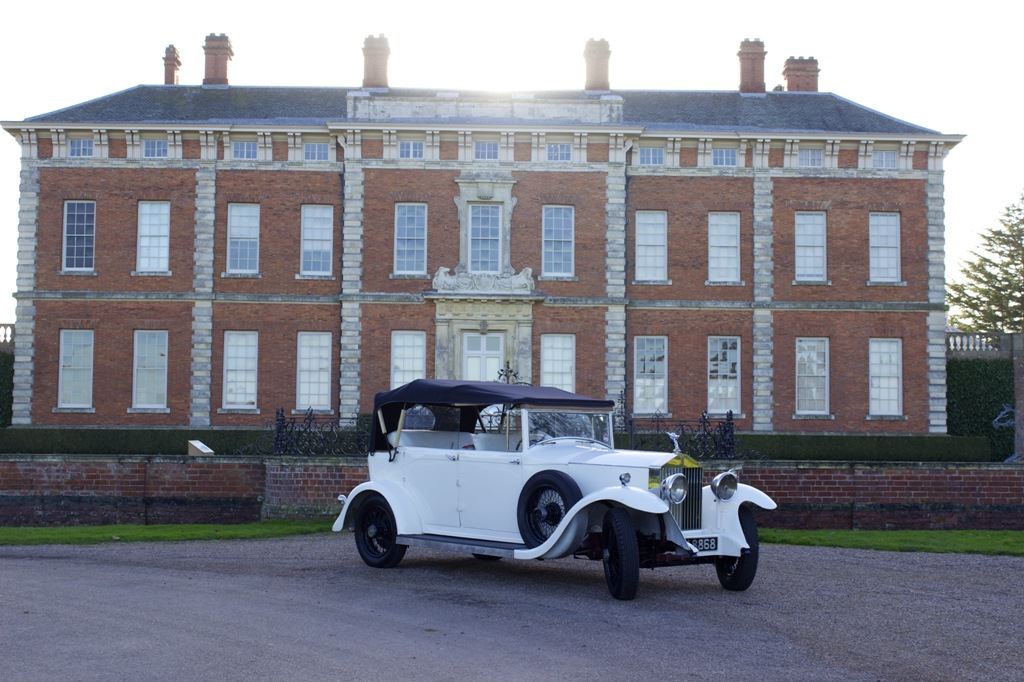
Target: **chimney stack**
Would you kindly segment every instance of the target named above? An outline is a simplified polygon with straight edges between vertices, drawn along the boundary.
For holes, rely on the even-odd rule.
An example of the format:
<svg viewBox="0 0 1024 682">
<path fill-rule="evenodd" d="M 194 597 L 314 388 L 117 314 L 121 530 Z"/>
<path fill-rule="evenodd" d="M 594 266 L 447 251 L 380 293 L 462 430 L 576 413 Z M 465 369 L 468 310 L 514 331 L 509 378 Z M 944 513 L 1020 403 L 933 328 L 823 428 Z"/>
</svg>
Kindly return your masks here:
<svg viewBox="0 0 1024 682">
<path fill-rule="evenodd" d="M 610 50 L 607 40 L 603 39 L 597 40 L 591 39 L 586 42 L 584 54 L 586 65 L 586 72 L 585 91 L 610 91 L 608 68 L 609 64 Z"/>
<path fill-rule="evenodd" d="M 363 50 L 364 58 L 364 69 L 363 88 L 388 88 L 387 64 L 390 51 L 388 41 L 385 35 L 381 34 L 375 37 L 371 35 L 365 38 Z"/>
<path fill-rule="evenodd" d="M 178 78 L 178 72 L 181 65 L 180 56 L 173 44 L 167 46 L 165 51 L 164 64 L 165 68 L 164 77 L 164 85 L 177 85 L 179 81 Z"/>
<path fill-rule="evenodd" d="M 204 47 L 205 57 L 205 75 L 203 85 L 213 84 L 222 85 L 228 85 L 227 65 L 233 54 L 231 43 L 228 37 L 224 34 L 211 34 L 207 35 Z"/>
<path fill-rule="evenodd" d="M 796 57 L 790 56 L 786 61 L 784 66 L 783 75 L 787 83 L 786 91 L 818 92 L 818 75 L 820 71 L 817 60 L 813 57 Z"/>
<path fill-rule="evenodd" d="M 764 44 L 758 37 L 753 40 L 745 39 L 741 42 L 740 49 L 737 54 L 740 59 L 741 79 L 739 89 L 741 93 L 765 93 L 764 66 L 766 52 L 764 48 Z"/>
</svg>

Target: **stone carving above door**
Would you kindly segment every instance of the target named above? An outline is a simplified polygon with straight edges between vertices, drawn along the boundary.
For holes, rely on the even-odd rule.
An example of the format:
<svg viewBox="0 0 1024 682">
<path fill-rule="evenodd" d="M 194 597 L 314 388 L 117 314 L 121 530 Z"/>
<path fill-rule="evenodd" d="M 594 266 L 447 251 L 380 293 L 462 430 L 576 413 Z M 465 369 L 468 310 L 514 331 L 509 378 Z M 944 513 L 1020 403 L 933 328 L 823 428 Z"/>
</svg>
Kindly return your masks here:
<svg viewBox="0 0 1024 682">
<path fill-rule="evenodd" d="M 535 288 L 535 281 L 532 274 L 532 268 L 526 267 L 517 273 L 502 274 L 492 273 L 473 273 L 457 270 L 453 273 L 449 267 L 439 267 L 433 279 L 433 289 L 438 292 L 481 293 L 532 293 Z"/>
</svg>

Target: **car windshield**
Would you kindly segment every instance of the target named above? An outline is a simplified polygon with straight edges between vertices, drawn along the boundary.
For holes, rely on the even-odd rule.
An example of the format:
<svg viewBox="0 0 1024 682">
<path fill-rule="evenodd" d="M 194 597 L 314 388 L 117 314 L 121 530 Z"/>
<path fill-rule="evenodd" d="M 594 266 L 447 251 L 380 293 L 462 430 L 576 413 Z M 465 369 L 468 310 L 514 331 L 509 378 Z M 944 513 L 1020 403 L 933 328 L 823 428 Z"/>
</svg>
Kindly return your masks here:
<svg viewBox="0 0 1024 682">
<path fill-rule="evenodd" d="M 609 434 L 609 415 L 605 413 L 561 411 L 547 411 L 531 410 L 529 414 L 530 440 L 534 443 L 551 438 L 568 437 L 587 438 L 611 445 Z"/>
</svg>

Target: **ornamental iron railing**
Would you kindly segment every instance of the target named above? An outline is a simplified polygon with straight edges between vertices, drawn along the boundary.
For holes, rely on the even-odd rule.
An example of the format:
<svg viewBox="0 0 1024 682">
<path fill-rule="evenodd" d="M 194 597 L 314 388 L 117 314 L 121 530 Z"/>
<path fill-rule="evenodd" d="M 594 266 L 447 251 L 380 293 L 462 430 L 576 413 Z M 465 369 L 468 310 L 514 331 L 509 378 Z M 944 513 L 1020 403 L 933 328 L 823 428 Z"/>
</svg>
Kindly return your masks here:
<svg viewBox="0 0 1024 682">
<path fill-rule="evenodd" d="M 360 455 L 367 451 L 369 434 L 367 425 L 359 420 L 340 425 L 335 416 L 318 414 L 311 408 L 301 415 L 286 416 L 284 408 L 277 408 L 274 421 L 256 441 L 231 453 L 235 455 L 292 457 L 338 457 Z"/>
</svg>

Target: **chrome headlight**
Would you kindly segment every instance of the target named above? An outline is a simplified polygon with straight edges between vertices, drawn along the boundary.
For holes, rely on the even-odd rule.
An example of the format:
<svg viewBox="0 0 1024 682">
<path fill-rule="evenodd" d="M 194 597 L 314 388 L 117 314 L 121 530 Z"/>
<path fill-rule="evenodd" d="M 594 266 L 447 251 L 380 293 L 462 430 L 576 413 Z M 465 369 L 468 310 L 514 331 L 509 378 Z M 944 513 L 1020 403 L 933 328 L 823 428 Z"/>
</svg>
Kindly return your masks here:
<svg viewBox="0 0 1024 682">
<path fill-rule="evenodd" d="M 724 501 L 730 499 L 736 491 L 738 483 L 738 476 L 734 470 L 729 470 L 716 475 L 713 479 L 710 485 L 712 491 L 717 498 Z"/>
<path fill-rule="evenodd" d="M 688 490 L 688 482 L 684 474 L 678 473 L 666 477 L 661 483 L 661 498 L 667 502 L 674 504 L 680 504 L 686 497 Z"/>
</svg>

